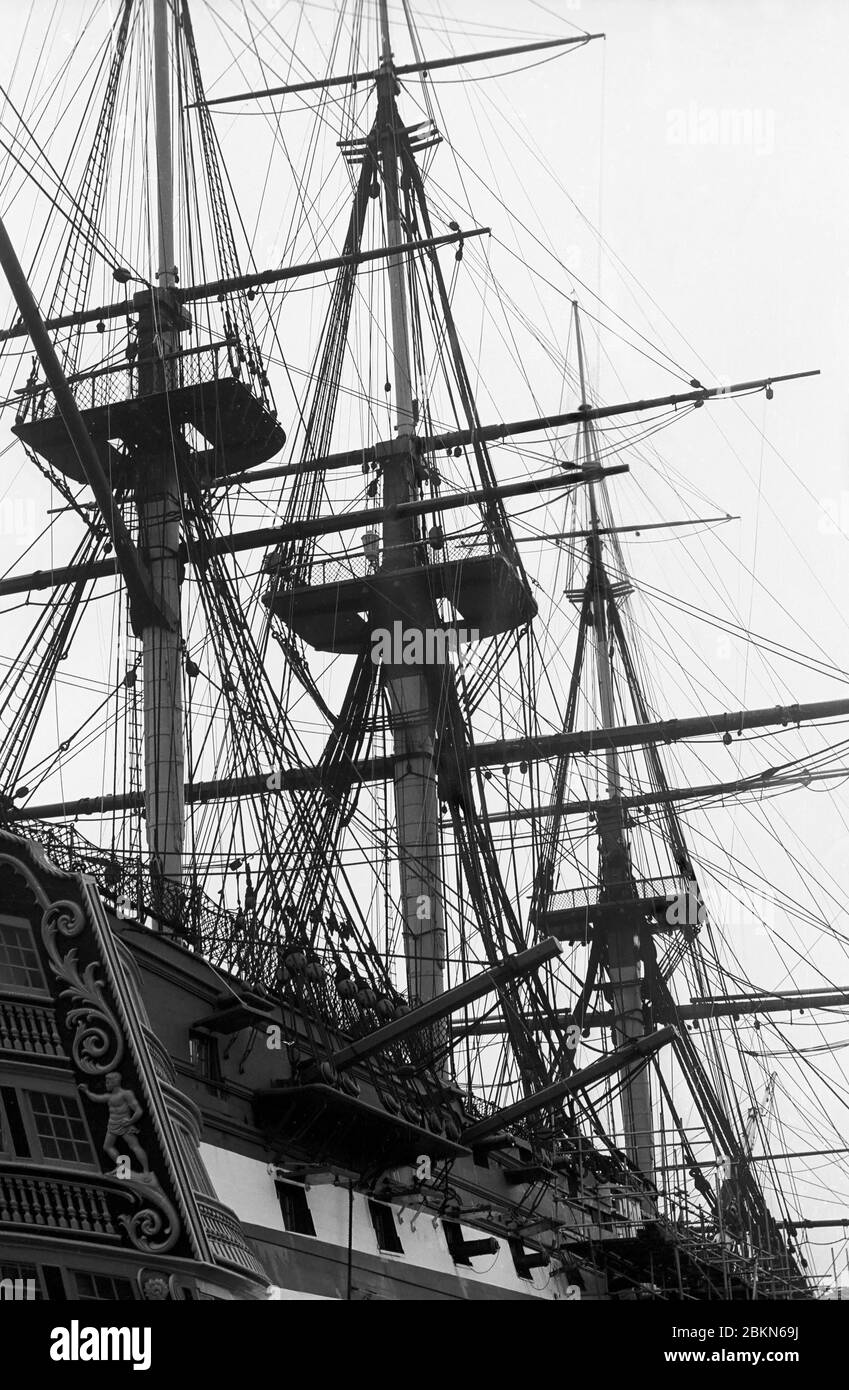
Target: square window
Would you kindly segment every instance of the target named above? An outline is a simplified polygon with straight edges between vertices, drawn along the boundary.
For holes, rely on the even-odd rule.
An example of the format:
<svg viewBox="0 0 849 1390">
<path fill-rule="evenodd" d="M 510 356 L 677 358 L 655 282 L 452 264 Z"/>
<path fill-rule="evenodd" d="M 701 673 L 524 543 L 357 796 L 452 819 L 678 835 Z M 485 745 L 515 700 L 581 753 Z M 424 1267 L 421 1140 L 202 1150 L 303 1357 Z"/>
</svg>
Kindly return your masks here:
<svg viewBox="0 0 849 1390">
<path fill-rule="evenodd" d="M 76 1285 L 76 1296 L 79 1301 L 135 1301 L 135 1291 L 131 1281 L 124 1278 L 79 1271 L 73 1271 Z"/>
<path fill-rule="evenodd" d="M 28 992 L 46 992 L 46 985 L 33 939 L 31 925 L 23 918 L 2 917 L 0 921 L 0 989 L 4 988 Z"/>
<path fill-rule="evenodd" d="M 288 1181 L 277 1181 L 275 1185 L 277 1192 L 281 1213 L 286 1231 L 312 1236 L 316 1235 L 315 1228 L 305 1189 L 303 1185 Z"/>
<path fill-rule="evenodd" d="M 195 1034 L 190 1036 L 189 1042 L 190 1050 L 190 1059 L 202 1077 L 211 1082 L 219 1082 L 221 1078 L 221 1068 L 218 1043 L 217 1039 L 205 1034 Z"/>
<path fill-rule="evenodd" d="M 20 1097 L 13 1086 L 0 1087 L 0 1152 L 4 1152 L 20 1159 L 26 1159 L 32 1156 L 20 1103 Z"/>
<path fill-rule="evenodd" d="M 394 1209 L 389 1204 L 375 1200 L 369 1199 L 369 1210 L 378 1246 L 381 1251 L 398 1254 L 404 1254 L 404 1248 L 399 1235 Z"/>
<path fill-rule="evenodd" d="M 52 1093 L 25 1092 L 30 1105 L 36 1136 L 44 1159 L 89 1164 L 93 1163 L 93 1154 L 76 1097 Z"/>
</svg>

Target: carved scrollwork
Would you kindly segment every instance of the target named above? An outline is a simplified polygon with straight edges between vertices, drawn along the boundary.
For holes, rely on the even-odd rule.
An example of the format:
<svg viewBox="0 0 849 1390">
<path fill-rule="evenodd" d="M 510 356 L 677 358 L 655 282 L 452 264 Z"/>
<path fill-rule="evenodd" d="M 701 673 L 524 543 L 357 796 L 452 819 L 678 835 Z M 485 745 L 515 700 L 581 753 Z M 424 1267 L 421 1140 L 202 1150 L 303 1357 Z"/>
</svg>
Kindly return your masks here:
<svg viewBox="0 0 849 1390">
<path fill-rule="evenodd" d="M 101 1075 L 116 1068 L 124 1054 L 124 1040 L 118 1021 L 106 1002 L 97 964 L 91 961 L 83 970 L 79 966 L 76 946 L 63 952 L 64 940 L 78 938 L 85 925 L 85 918 L 80 906 L 68 901 L 57 901 L 45 910 L 42 919 L 42 936 L 49 958 L 51 972 L 66 986 L 60 993 L 60 997 L 79 1002 L 66 1013 L 65 1022 L 74 1032 L 70 1053 L 78 1067 L 89 1076 Z"/>
<path fill-rule="evenodd" d="M 126 1050 L 123 1028 L 111 1006 L 99 959 L 80 962 L 80 952 L 86 959 L 86 915 L 80 906 L 68 900 L 53 902 L 42 914 L 41 933 L 51 973 L 61 985 L 58 998 L 65 1001 L 64 1024 L 72 1035 L 70 1052 L 77 1069 L 88 1077 L 106 1076 L 105 1092 L 96 1094 L 80 1083 L 80 1091 L 91 1103 L 105 1102 L 109 1110 L 104 1152 L 121 1167 L 119 1148 L 129 1149 L 145 1171 L 115 1172 L 121 1181 L 111 1189 L 114 1199 L 127 1203 L 131 1209 L 114 1218 L 135 1250 L 152 1256 L 165 1254 L 176 1246 L 182 1233 L 181 1218 L 153 1172 L 146 1171 L 149 1159 L 137 1140 L 135 1124 L 142 1109 L 133 1091 L 122 1086 L 120 1073 L 114 1081 L 107 1074 L 117 1072 Z"/>
<path fill-rule="evenodd" d="M 162 1190 L 154 1174 L 134 1174 L 129 1178 L 124 1179 L 123 1183 L 144 1205 L 132 1215 L 122 1215 L 117 1218 L 135 1249 L 150 1254 L 163 1254 L 171 1250 L 179 1239 L 181 1227 L 177 1212 Z"/>
<path fill-rule="evenodd" d="M 42 921 L 42 932 L 49 932 L 52 939 L 56 932 L 67 938 L 78 937 L 85 925 L 85 917 L 80 905 L 68 900 L 58 900 L 50 905 L 43 914 Z"/>
</svg>

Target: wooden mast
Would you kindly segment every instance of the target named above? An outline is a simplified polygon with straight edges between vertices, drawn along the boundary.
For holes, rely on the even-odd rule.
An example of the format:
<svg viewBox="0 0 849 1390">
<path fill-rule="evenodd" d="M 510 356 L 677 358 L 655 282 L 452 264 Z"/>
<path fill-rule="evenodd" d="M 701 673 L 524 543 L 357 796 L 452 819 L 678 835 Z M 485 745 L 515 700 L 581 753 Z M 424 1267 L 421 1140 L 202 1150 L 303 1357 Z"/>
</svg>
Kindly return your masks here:
<svg viewBox="0 0 849 1390">
<path fill-rule="evenodd" d="M 645 1037 L 640 951 L 635 922 L 630 914 L 606 932 L 606 961 L 613 1006 L 613 1030 L 616 1047 L 629 1047 Z M 590 518 L 588 587 L 590 591 L 601 727 L 612 728 L 616 725 L 607 612 L 612 593 L 604 562 L 596 496 L 596 483 L 588 483 Z M 623 817 L 619 804 L 621 789 L 618 749 L 609 746 L 605 751 L 608 800 L 597 815 L 601 868 L 601 895 L 631 879 L 631 867 Z M 641 1063 L 624 1071 L 621 1098 L 625 1150 L 632 1161 L 647 1178 L 652 1176 L 654 1166 L 652 1101 L 649 1069 Z M 582 409 L 588 408 L 583 340 L 577 302 L 573 305 Z M 586 467 L 594 467 L 598 457 L 592 421 L 586 420 L 582 429 Z"/>
<path fill-rule="evenodd" d="M 403 926 L 408 989 L 411 1004 L 425 1003 L 444 991 L 445 942 L 435 754 L 435 731 L 426 673 L 421 666 L 389 664 L 386 671 L 395 754 L 394 786 Z M 416 522 L 411 516 L 397 518 L 390 510 L 416 498 L 416 471 L 413 440 L 415 421 L 411 372 L 405 268 L 400 256 L 393 256 L 387 262 L 397 441 L 383 468 L 383 503 L 388 512 L 383 522 L 384 572 L 416 564 Z M 377 83 L 378 106 L 377 127 L 388 246 L 393 249 L 404 245 L 399 196 L 396 85 L 386 0 L 380 0 L 381 63 Z M 387 604 L 384 619 L 391 632 L 396 616 L 407 630 L 417 622 L 417 614 L 411 613 L 407 595 L 399 595 L 398 605 Z"/>
<path fill-rule="evenodd" d="M 181 883 L 184 824 L 184 747 L 182 693 L 182 638 L 179 618 L 174 627 L 145 626 L 141 632 L 144 690 L 144 748 L 146 829 L 152 878 L 174 884 Z M 181 314 L 172 293 L 178 277 L 175 264 L 169 32 L 170 0 L 152 0 L 156 199 L 155 214 L 158 263 L 156 274 L 158 288 L 139 296 L 139 358 L 140 388 L 147 393 L 172 387 L 173 367 L 166 358 L 177 349 Z M 148 561 L 153 586 L 169 610 L 180 615 L 181 496 L 173 446 L 155 450 L 141 463 L 137 493 L 140 546 Z"/>
</svg>

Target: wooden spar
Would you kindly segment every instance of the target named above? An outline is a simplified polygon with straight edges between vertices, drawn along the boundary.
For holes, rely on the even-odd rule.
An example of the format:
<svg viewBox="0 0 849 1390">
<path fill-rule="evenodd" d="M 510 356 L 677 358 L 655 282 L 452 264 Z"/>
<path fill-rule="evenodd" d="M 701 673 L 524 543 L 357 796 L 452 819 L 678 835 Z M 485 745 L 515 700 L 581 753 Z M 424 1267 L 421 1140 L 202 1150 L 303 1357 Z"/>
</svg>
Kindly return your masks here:
<svg viewBox="0 0 849 1390">
<path fill-rule="evenodd" d="M 491 228 L 475 228 L 408 243 L 401 247 L 383 247 L 346 256 L 338 256 L 307 263 L 208 282 L 195 286 L 171 288 L 171 293 L 178 303 L 187 304 L 229 293 L 263 287 L 308 275 L 387 258 L 433 249 L 489 234 Z M 135 297 L 95 308 L 53 318 L 46 321 L 45 326 L 50 331 L 97 321 L 122 317 L 138 312 L 139 302 Z M 0 342 L 26 334 L 27 328 L 20 323 L 0 332 Z"/>
<path fill-rule="evenodd" d="M 796 1012 L 812 1009 L 844 1008 L 849 1006 L 849 989 L 836 989 L 832 991 L 809 991 L 793 997 L 775 995 L 723 1001 L 712 1000 L 694 1001 L 676 1006 L 674 1021 L 710 1020 L 762 1013 Z M 506 1025 L 503 1019 L 496 1017 L 466 1022 L 456 1026 L 453 1032 L 454 1042 L 466 1036 L 500 1035 L 506 1032 Z M 613 1011 L 596 1012 L 584 1015 L 577 1019 L 566 1009 L 556 1015 L 556 1021 L 563 1025 L 577 1023 L 582 1029 L 607 1028 L 615 1021 Z M 531 1020 L 527 1020 L 529 1026 L 534 1026 Z M 546 1020 L 547 1027 L 552 1020 Z"/>
<path fill-rule="evenodd" d="M 569 753 L 584 755 L 613 748 L 677 742 L 707 735 L 733 734 L 748 729 L 800 723 L 818 719 L 841 718 L 849 714 L 849 698 L 789 706 L 781 706 L 662 721 L 639 725 L 631 725 L 502 740 L 469 749 L 469 761 L 480 766 L 528 760 L 547 759 Z"/>
<path fill-rule="evenodd" d="M 503 963 L 482 972 L 444 992 L 333 1054 L 329 1059 L 335 1070 L 342 1070 L 375 1054 L 393 1043 L 435 1023 L 498 988 L 505 982 L 532 972 L 561 954 L 560 942 L 549 936 L 535 945 L 506 959 Z"/>
<path fill-rule="evenodd" d="M 638 535 L 644 531 L 674 529 L 689 526 L 723 523 L 740 519 L 740 515 L 723 514 L 664 522 L 640 523 L 618 526 L 597 527 L 593 529 L 587 528 L 558 532 L 547 532 L 534 536 L 517 538 L 517 544 L 522 545 L 545 543 L 571 539 L 591 538 L 595 535 L 602 536 L 634 533 Z"/>
<path fill-rule="evenodd" d="M 231 292 L 264 287 L 302 276 L 380 260 L 395 260 L 416 252 L 436 249 L 467 240 L 491 234 L 491 227 L 479 227 L 464 231 L 453 232 L 435 237 L 406 242 L 398 246 L 390 245 L 345 256 L 332 257 L 314 262 L 240 276 L 224 280 L 208 282 L 183 290 L 183 301 L 189 303 Z"/>
<path fill-rule="evenodd" d="M 608 406 L 581 408 L 559 414 L 417 437 L 412 441 L 418 454 L 441 450 L 449 451 L 479 442 L 496 443 L 513 436 L 560 429 L 589 421 L 685 404 L 700 405 L 709 400 L 734 397 L 738 393 L 770 388 L 780 382 L 819 376 L 819 369 L 737 383 L 723 387 L 705 388 Z M 303 463 L 274 466 L 231 475 L 214 482 L 216 487 L 242 482 L 251 483 L 279 477 L 357 467 L 379 462 L 385 451 L 394 445 L 378 444 L 330 455 Z"/>
<path fill-rule="evenodd" d="M 796 999 L 802 1008 L 806 1007 L 812 996 L 822 994 L 849 992 L 845 987 L 833 986 L 824 986 L 814 990 L 810 988 L 794 989 L 785 989 L 771 992 L 767 991 L 762 992 L 763 997 L 787 999 Z M 732 1003 L 736 1001 L 749 1001 L 755 996 L 750 992 L 723 993 L 704 996 L 691 996 L 691 1002 L 708 1004 L 715 1003 Z"/>
<path fill-rule="evenodd" d="M 494 1113 L 463 1132 L 462 1142 L 470 1146 L 492 1133 L 514 1124 L 541 1109 L 556 1104 L 570 1094 L 587 1087 L 643 1058 L 648 1058 L 679 1035 L 675 1027 L 665 1027 L 617 1050 L 562 1079 Z"/>
<path fill-rule="evenodd" d="M 495 500 L 536 494 L 541 492 L 591 483 L 601 478 L 630 471 L 628 465 L 615 465 L 606 469 L 574 470 L 500 486 L 471 489 L 441 497 L 401 502 L 374 509 L 364 509 L 332 516 L 320 517 L 215 539 L 212 544 L 217 554 L 266 547 L 277 543 L 275 533 L 279 532 L 281 540 L 353 530 L 387 520 L 402 520 L 466 507 L 486 504 Z"/>
<path fill-rule="evenodd" d="M 772 769 L 743 779 L 620 797 L 618 805 L 625 810 L 690 800 L 734 795 L 796 785 L 805 785 L 813 781 L 843 779 L 849 776 L 849 767 L 816 771 L 803 770 L 797 773 L 785 773 Z M 509 812 L 490 813 L 487 818 L 490 824 L 509 823 L 516 821 L 542 819 L 557 815 L 584 815 L 612 809 L 609 800 L 578 799 L 557 805 L 552 803 L 525 808 L 518 807 Z"/>
<path fill-rule="evenodd" d="M 271 546 L 285 540 L 352 530 L 389 520 L 402 520 L 490 502 L 500 498 L 517 497 L 589 483 L 603 477 L 629 471 L 629 465 L 615 465 L 608 469 L 574 470 L 511 484 L 473 489 L 443 497 L 407 501 L 382 507 L 299 521 L 229 536 L 215 538 L 208 547 L 215 553 L 222 554 Z M 195 552 L 201 560 L 204 552 L 195 541 Z"/>
<path fill-rule="evenodd" d="M 793 725 L 849 716 L 849 699 L 726 713 L 653 723 L 498 741 L 478 745 L 468 749 L 469 762 L 479 767 L 496 766 L 525 761 L 554 759 L 567 752 L 575 756 L 587 756 L 604 750 L 606 746 L 633 747 L 736 732 L 748 729 Z M 319 767 L 293 767 L 276 771 L 186 784 L 186 801 L 191 804 L 310 789 L 321 785 Z M 120 794 L 19 808 L 6 807 L 6 815 L 19 818 L 52 819 L 78 815 L 100 815 L 123 809 L 132 809 L 142 804 L 134 794 Z M 351 779 L 364 782 L 383 781 L 393 775 L 394 757 L 390 754 L 350 764 Z"/>
<path fill-rule="evenodd" d="M 822 1157 L 849 1154 L 849 1147 L 838 1147 L 829 1149 L 810 1150 L 787 1152 L 777 1152 L 745 1155 L 745 1163 L 782 1161 L 811 1157 Z M 717 1168 L 717 1157 L 707 1160 L 694 1160 L 686 1163 L 668 1164 L 659 1165 L 657 1172 L 690 1171 L 695 1168 Z M 783 1223 L 777 1222 L 778 1227 Z"/>
<path fill-rule="evenodd" d="M 830 1228 L 849 1228 L 849 1219 L 794 1219 L 781 1220 L 776 1223 L 779 1228 L 791 1231 Z"/>
<path fill-rule="evenodd" d="M 287 523 L 274 527 L 216 537 L 211 540 L 189 542 L 186 558 L 188 562 L 202 564 L 206 556 L 234 554 L 254 549 L 266 549 L 292 539 L 338 533 L 370 525 L 385 518 L 388 514 L 413 517 L 491 502 L 496 499 L 522 496 L 579 485 L 604 477 L 629 472 L 629 466 L 623 464 L 596 471 L 572 470 L 493 488 L 489 487 L 401 504 L 395 509 L 367 509 Z M 59 586 L 77 579 L 95 579 L 112 576 L 117 572 L 116 561 L 108 559 L 88 566 L 66 566 L 0 580 L 0 596 Z"/>
<path fill-rule="evenodd" d="M 393 70 L 395 76 L 410 75 L 419 72 L 426 75 L 431 71 L 534 52 L 575 45 L 584 45 L 593 40 L 606 37 L 602 32 L 562 38 L 395 66 Z M 204 104 L 209 108 L 250 100 L 348 85 L 355 86 L 363 82 L 376 81 L 380 75 L 381 69 L 371 69 L 328 78 L 313 80 L 266 89 L 250 91 L 223 97 L 208 99 Z"/>
</svg>

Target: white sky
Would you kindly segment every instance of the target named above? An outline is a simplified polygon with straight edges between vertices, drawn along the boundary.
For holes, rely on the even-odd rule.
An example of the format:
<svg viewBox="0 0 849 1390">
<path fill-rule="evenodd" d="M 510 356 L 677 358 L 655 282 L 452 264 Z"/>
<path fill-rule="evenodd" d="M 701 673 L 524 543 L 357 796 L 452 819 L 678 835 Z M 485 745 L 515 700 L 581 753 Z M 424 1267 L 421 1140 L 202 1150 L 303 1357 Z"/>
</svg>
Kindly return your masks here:
<svg viewBox="0 0 849 1390">
<path fill-rule="evenodd" d="M 424 51 L 435 56 L 561 33 L 565 24 L 608 36 L 557 61 L 539 63 L 496 80 L 439 82 L 440 120 L 456 147 L 567 267 L 565 271 L 510 226 L 499 204 L 467 173 L 470 215 L 447 148 L 437 153 L 432 176 L 455 190 L 461 225 L 486 224 L 509 246 L 517 246 L 565 293 L 574 288 L 569 269 L 588 287 L 575 286 L 586 309 L 596 312 L 592 291 L 707 385 L 820 367 L 822 377 L 776 387 L 775 400 L 718 405 L 676 426 L 659 440 L 663 457 L 706 493 L 706 509 L 741 515 L 720 533 L 723 547 L 710 552 L 738 610 L 754 630 L 848 668 L 845 591 L 849 580 L 849 479 L 848 468 L 849 181 L 845 175 L 849 114 L 845 85 L 849 7 L 836 0 L 813 0 L 802 8 L 775 0 L 584 0 L 579 4 L 423 0 L 418 12 Z M 724 645 L 715 630 L 682 620 L 682 661 L 677 674 L 659 662 L 654 694 L 665 716 L 732 707 L 722 688 L 736 692 L 736 706 L 842 696 L 846 684 L 782 663 L 775 678 L 739 644 Z M 783 799 L 785 845 L 805 845 L 843 882 L 849 853 L 846 794 L 840 789 Z M 702 584 L 703 547 L 632 542 L 626 552 L 636 575 L 715 610 L 715 597 Z M 249 226 L 264 182 L 266 149 L 258 120 L 227 115 L 215 119 Z M 607 401 L 679 389 L 673 378 L 605 337 L 606 356 L 590 347 L 598 393 Z M 304 6 L 260 0 L 253 18 L 273 21 L 314 72 L 322 71 L 334 10 L 329 0 Z M 219 26 L 195 3 L 195 23 L 210 96 L 240 90 L 258 77 L 256 67 L 229 71 Z M 506 289 L 548 318 L 548 329 L 568 337 L 568 299 L 533 289 L 507 253 L 493 245 L 491 262 Z M 6 564 L 28 543 L 14 519 L 45 500 L 17 462 L 0 486 Z M 21 104 L 38 47 L 32 27 L 20 66 L 11 76 L 26 8 L 0 0 L 0 22 L 7 37 L 0 76 Z M 634 475 L 611 486 L 621 522 L 655 520 L 674 504 L 668 486 L 645 485 L 634 461 Z M 482 382 L 500 419 L 530 413 L 528 390 L 494 350 L 489 371 L 484 339 Z M 288 173 L 276 162 L 261 233 L 269 247 L 291 212 L 295 196 Z M 846 1214 L 849 1180 L 845 1164 L 828 1172 L 834 1201 L 824 1206 L 821 1188 L 799 1187 L 805 1214 Z M 54 67 L 92 6 L 67 0 L 49 40 Z M 688 644 L 695 644 L 718 681 L 715 703 L 689 688 Z M 762 977 L 758 942 L 743 941 L 740 949 L 754 980 L 771 987 L 794 984 L 781 976 Z M 293 314 L 284 324 L 284 350 L 304 366 L 309 355 L 298 336 L 304 321 Z M 311 119 L 293 113 L 283 119 L 294 164 Z M 786 875 L 781 850 L 758 841 L 756 855 L 775 882 Z M 823 975 L 849 985 L 846 957 L 823 945 Z M 541 365 L 536 390 L 545 407 L 557 404 L 558 376 Z M 721 825 L 743 854 L 750 821 L 728 813 Z M 338 154 L 328 138 L 318 172 L 338 178 Z M 235 26 L 240 8 L 231 0 L 215 0 L 212 10 Z M 398 60 L 410 59 L 398 9 L 393 7 Z M 817 1266 L 826 1269 L 831 1240 L 838 1232 L 821 1235 Z M 740 759 L 744 773 L 769 760 L 766 753 Z M 413 88 L 402 97 L 402 111 L 417 120 Z M 480 342 L 481 322 L 468 319 L 467 342 Z M 16 205 L 11 226 L 25 236 L 23 210 Z M 847 1111 L 833 1103 L 834 1122 L 845 1131 Z M 321 249 L 334 254 L 338 222 Z M 0 288 L 2 318 L 10 317 L 8 295 Z M 301 241 L 296 259 L 307 259 L 313 247 Z M 597 227 L 612 254 L 598 252 Z M 16 643 L 0 641 L 0 653 L 12 655 Z M 508 62 L 476 73 L 504 73 Z M 717 776 L 735 775 L 719 761 Z M 37 0 L 35 16 L 52 8 Z"/>
</svg>

